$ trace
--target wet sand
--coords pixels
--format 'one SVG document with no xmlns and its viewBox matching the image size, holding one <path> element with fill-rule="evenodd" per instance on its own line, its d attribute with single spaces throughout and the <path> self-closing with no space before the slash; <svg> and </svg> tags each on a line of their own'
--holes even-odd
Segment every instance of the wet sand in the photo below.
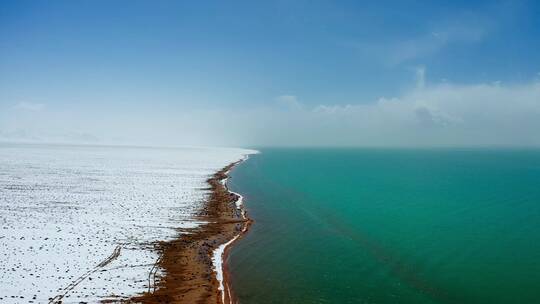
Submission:
<svg viewBox="0 0 540 304">
<path fill-rule="evenodd" d="M 233 240 L 245 232 L 251 223 L 241 208 L 236 205 L 239 196 L 228 191 L 225 181 L 228 177 L 228 173 L 238 162 L 229 165 L 216 173 L 207 181 L 210 187 L 211 194 L 200 213 L 198 219 L 207 223 L 193 229 L 183 229 L 178 238 L 171 241 L 159 242 L 155 246 L 160 255 L 160 259 L 156 262 L 155 269 L 162 268 L 163 274 L 158 276 L 154 273 L 150 273 L 149 282 L 153 282 L 147 292 L 140 296 L 132 297 L 131 301 L 143 303 L 234 303 L 234 297 L 230 291 L 228 280 L 229 276 L 224 268 L 224 295 L 221 294 L 212 259 L 214 251 L 221 245 Z M 222 258 L 225 266 L 227 247 Z"/>
</svg>

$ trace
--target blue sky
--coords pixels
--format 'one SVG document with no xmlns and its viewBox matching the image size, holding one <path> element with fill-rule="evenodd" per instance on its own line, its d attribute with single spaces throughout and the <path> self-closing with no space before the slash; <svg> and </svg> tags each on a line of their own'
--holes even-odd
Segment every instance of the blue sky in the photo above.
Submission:
<svg viewBox="0 0 540 304">
<path fill-rule="evenodd" d="M 308 145 L 400 145 L 405 144 L 385 135 L 393 130 L 374 129 L 373 125 L 335 124 L 336 118 L 312 118 L 314 112 L 333 107 L 347 108 L 380 104 L 381 98 L 399 100 L 398 106 L 409 100 L 415 118 L 420 104 L 427 103 L 432 117 L 457 115 L 454 120 L 467 124 L 466 113 L 451 113 L 440 101 L 478 86 L 486 86 L 486 96 L 492 96 L 494 90 L 528 87 L 531 100 L 518 102 L 536 105 L 536 89 L 540 71 L 540 8 L 534 1 L 463 1 L 431 2 L 417 1 L 361 3 L 357 1 L 224 1 L 209 2 L 180 1 L 0 1 L 0 111 L 0 137 L 11 139 L 76 141 L 90 138 L 105 142 L 123 141 L 156 144 L 288 145 L 296 143 Z M 477 137 L 465 138 L 456 130 L 446 125 L 442 141 L 427 139 L 416 130 L 410 130 L 411 145 L 471 144 Z M 280 123 L 298 128 L 296 137 L 283 135 L 256 116 L 280 116 Z M 532 133 L 516 143 L 512 138 L 512 130 L 506 130 L 510 137 L 494 138 L 484 144 L 506 144 L 535 145 L 540 142 Z M 220 128 L 235 113 L 244 120 L 254 132 L 238 132 L 243 126 Z M 411 97 L 447 86 L 454 88 L 444 97 Z M 329 137 L 316 138 L 308 131 L 320 129 Z M 394 125 L 393 118 L 384 116 L 378 124 Z M 513 103 L 515 96 L 509 93 L 507 99 L 496 103 Z M 138 133 L 131 132 L 138 121 L 144 121 Z M 373 130 L 371 134 L 355 137 L 355 133 Z M 223 134 L 209 134 L 217 128 L 223 130 Z M 212 120 L 202 127 L 200 120 Z M 531 111 L 524 106 L 522 116 Z M 359 117 L 348 117 L 353 122 Z"/>
</svg>

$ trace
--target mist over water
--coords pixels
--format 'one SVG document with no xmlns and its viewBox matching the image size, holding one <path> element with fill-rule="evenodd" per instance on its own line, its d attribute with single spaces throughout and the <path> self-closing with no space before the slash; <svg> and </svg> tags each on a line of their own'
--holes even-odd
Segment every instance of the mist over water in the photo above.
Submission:
<svg viewBox="0 0 540 304">
<path fill-rule="evenodd" d="M 138 103 L 130 106 L 128 116 L 123 107 L 110 107 L 104 112 L 100 107 L 75 105 L 67 112 L 55 105 L 26 103 L 0 104 L 0 141 L 44 142 L 172 146 L 182 146 L 191 145 L 251 147 L 256 146 L 310 146 L 411 147 L 456 146 L 460 147 L 511 146 L 540 146 L 540 135 L 536 130 L 540 129 L 540 81 L 536 78 L 520 84 L 480 83 L 476 84 L 464 84 L 444 82 L 425 83 L 425 70 L 421 69 L 419 83 L 398 95 L 389 95 L 382 91 L 377 99 L 355 98 L 336 105 L 331 99 L 319 104 L 296 95 L 284 95 L 258 102 L 250 102 L 242 106 L 220 104 L 201 106 L 195 106 L 181 102 L 176 105 L 164 107 Z"/>
</svg>

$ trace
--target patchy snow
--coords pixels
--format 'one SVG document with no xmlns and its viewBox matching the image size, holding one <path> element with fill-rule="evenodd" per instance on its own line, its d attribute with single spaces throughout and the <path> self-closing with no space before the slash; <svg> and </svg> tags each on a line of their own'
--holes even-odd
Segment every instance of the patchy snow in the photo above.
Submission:
<svg viewBox="0 0 540 304">
<path fill-rule="evenodd" d="M 153 284 L 151 272 L 157 272 L 158 280 L 160 270 L 153 267 L 158 257 L 151 245 L 154 241 L 171 239 L 178 234 L 177 228 L 193 227 L 200 224 L 192 219 L 208 195 L 207 178 L 218 170 L 252 152 L 248 150 L 219 148 L 200 148 L 164 149 L 152 148 L 0 144 L 0 276 L 0 303 L 42 303 L 62 299 L 63 303 L 95 302 L 105 299 L 120 299 L 144 292 Z"/>
</svg>

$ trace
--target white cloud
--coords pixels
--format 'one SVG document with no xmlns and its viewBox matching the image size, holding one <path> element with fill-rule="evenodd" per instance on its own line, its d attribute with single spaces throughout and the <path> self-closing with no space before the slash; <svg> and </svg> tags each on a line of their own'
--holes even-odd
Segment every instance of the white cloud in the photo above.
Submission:
<svg viewBox="0 0 540 304">
<path fill-rule="evenodd" d="M 527 84 L 506 86 L 499 84 L 459 85 L 443 84 L 424 87 L 420 86 L 398 98 L 381 98 L 376 103 L 362 104 L 351 104 L 340 106 L 319 105 L 303 113 L 303 119 L 290 117 L 299 121 L 310 121 L 310 125 L 300 125 L 296 127 L 320 134 L 318 138 L 320 144 L 371 145 L 540 145 L 540 82 L 532 82 Z"/>
<path fill-rule="evenodd" d="M 425 84 L 425 67 L 421 66 L 422 67 L 418 67 L 415 69 L 417 80 L 417 88 L 424 88 Z"/>
<path fill-rule="evenodd" d="M 483 16 L 465 14 L 461 16 L 454 16 L 446 21 L 439 21 L 438 24 L 433 25 L 414 35 L 403 37 L 393 37 L 389 40 L 382 39 L 381 41 L 375 42 L 359 42 L 347 43 L 347 45 L 354 47 L 365 55 L 379 60 L 384 64 L 390 66 L 395 66 L 404 63 L 410 63 L 415 61 L 437 53 L 454 44 L 466 44 L 475 43 L 483 40 L 493 28 L 492 22 L 487 18 Z"/>
<path fill-rule="evenodd" d="M 217 107 L 196 110 L 187 108 L 170 111 L 148 108 L 132 108 L 129 115 L 116 111 L 88 111 L 64 112 L 42 111 L 29 116 L 17 110 L 0 113 L 0 134 L 21 134 L 30 139 L 38 135 L 41 140 L 73 140 L 73 134 L 92 134 L 91 138 L 84 136 L 75 139 L 87 141 L 97 139 L 104 143 L 118 143 L 117 138 L 123 138 L 122 144 L 255 146 L 264 145 L 288 145 L 292 146 L 313 145 L 324 146 L 335 145 L 358 146 L 483 146 L 487 145 L 540 146 L 540 81 L 532 80 L 527 83 L 512 85 L 497 83 L 462 85 L 445 82 L 437 84 L 430 83 L 414 88 L 400 96 L 380 98 L 374 102 L 359 101 L 344 105 L 326 104 L 316 105 L 302 104 L 294 95 L 282 95 L 268 105 L 239 108 Z"/>
<path fill-rule="evenodd" d="M 289 109 L 298 110 L 302 109 L 303 105 L 299 102 L 297 97 L 294 95 L 282 95 L 275 98 L 276 102 L 281 105 Z"/>
<path fill-rule="evenodd" d="M 14 108 L 19 110 L 30 111 L 35 112 L 40 111 L 44 109 L 45 105 L 40 103 L 20 102 L 14 106 Z"/>
<path fill-rule="evenodd" d="M 409 39 L 397 42 L 391 46 L 391 50 L 389 54 L 388 63 L 392 65 L 396 65 L 408 61 L 435 53 L 453 43 L 471 43 L 481 41 L 486 34 L 486 30 L 483 26 L 475 24 L 461 25 L 450 25 L 438 30 L 434 30 L 423 35 Z"/>
</svg>

